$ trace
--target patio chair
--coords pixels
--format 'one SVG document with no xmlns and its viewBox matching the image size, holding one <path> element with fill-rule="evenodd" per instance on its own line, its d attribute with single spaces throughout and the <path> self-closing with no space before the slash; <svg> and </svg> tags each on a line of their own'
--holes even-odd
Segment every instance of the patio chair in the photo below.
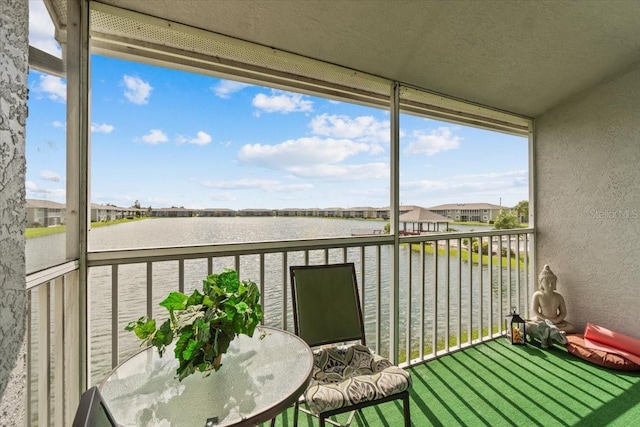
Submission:
<svg viewBox="0 0 640 427">
<path fill-rule="evenodd" d="M 319 417 L 321 427 L 325 427 L 325 421 L 335 425 L 341 425 L 328 417 L 338 414 L 351 411 L 346 424 L 350 424 L 356 411 L 365 407 L 398 399 L 403 400 L 404 427 L 410 427 L 409 391 L 411 380 L 409 373 L 393 364 L 388 360 L 374 353 L 366 346 L 363 320 L 354 263 L 316 266 L 290 266 L 295 333 L 314 348 L 314 367 L 311 381 L 301 400 L 295 403 L 294 426 L 297 425 L 298 410 Z M 306 402 L 307 409 L 299 405 Z"/>
<path fill-rule="evenodd" d="M 81 397 L 80 402 L 71 427 L 117 427 L 118 425 L 112 415 L 101 395 L 97 387 L 94 386 L 85 391 Z"/>
</svg>

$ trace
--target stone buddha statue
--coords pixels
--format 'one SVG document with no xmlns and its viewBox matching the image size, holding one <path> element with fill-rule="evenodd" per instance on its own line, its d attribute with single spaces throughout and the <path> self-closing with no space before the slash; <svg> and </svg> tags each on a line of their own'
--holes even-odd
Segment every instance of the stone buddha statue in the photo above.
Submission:
<svg viewBox="0 0 640 427">
<path fill-rule="evenodd" d="M 565 333 L 575 333 L 575 326 L 565 319 L 567 313 L 566 306 L 563 296 L 556 291 L 557 277 L 546 264 L 539 276 L 538 281 L 539 289 L 533 293 L 531 302 L 532 316 L 531 320 L 527 322 L 527 334 L 536 337 L 538 337 L 541 341 L 543 348 L 549 347 L 551 341 L 556 341 L 562 344 L 566 343 Z"/>
</svg>

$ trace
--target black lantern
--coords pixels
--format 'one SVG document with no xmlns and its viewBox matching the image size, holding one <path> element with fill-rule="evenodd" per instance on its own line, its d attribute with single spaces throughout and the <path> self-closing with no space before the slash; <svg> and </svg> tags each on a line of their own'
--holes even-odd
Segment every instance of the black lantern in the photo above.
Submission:
<svg viewBox="0 0 640 427">
<path fill-rule="evenodd" d="M 525 345 L 525 322 L 516 312 L 516 307 L 513 307 L 513 313 L 508 314 L 505 318 L 506 324 L 506 331 L 507 329 L 506 337 L 511 344 L 521 345 Z"/>
</svg>

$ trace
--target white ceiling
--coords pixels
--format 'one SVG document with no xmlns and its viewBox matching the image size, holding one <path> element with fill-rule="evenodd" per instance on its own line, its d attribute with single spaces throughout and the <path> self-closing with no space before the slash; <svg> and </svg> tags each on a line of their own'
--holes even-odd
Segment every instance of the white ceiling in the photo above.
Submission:
<svg viewBox="0 0 640 427">
<path fill-rule="evenodd" d="M 101 2 L 339 65 L 491 107 L 531 117 L 535 117 L 567 99 L 640 62 L 640 0 L 579 1 L 433 0 L 209 0 L 205 1 L 147 0 L 98 0 Z"/>
</svg>

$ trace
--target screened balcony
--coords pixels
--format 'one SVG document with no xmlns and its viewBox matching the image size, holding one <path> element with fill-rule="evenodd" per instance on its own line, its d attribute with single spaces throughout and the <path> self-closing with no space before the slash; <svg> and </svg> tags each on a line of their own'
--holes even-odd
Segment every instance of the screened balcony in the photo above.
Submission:
<svg viewBox="0 0 640 427">
<path fill-rule="evenodd" d="M 637 209 L 640 197 L 635 189 L 640 183 L 637 117 L 639 89 L 637 4 L 619 1 L 617 9 L 595 1 L 572 6 L 525 2 L 436 2 L 428 6 L 408 2 L 397 8 L 372 1 L 363 8 L 345 3 L 333 10 L 321 1 L 307 4 L 308 10 L 291 2 L 215 2 L 186 9 L 173 2 L 141 2 L 115 1 L 83 2 L 47 1 L 65 53 L 64 64 L 47 57 L 38 66 L 67 75 L 67 209 L 66 262 L 26 276 L 26 321 L 25 424 L 68 425 L 81 393 L 134 350 L 121 328 L 130 319 L 121 311 L 120 291 L 131 274 L 144 279 L 143 314 L 153 314 L 158 296 L 173 286 L 183 290 L 194 287 L 193 271 L 198 276 L 223 266 L 235 268 L 279 296 L 280 303 L 269 307 L 264 323 L 290 329 L 287 266 L 299 263 L 357 262 L 362 297 L 372 308 L 367 312 L 369 341 L 378 350 L 412 371 L 419 386 L 411 401 L 415 418 L 436 424 L 486 422 L 537 423 L 531 416 L 518 412 L 508 384 L 460 375 L 457 387 L 435 389 L 426 378 L 441 375 L 430 363 L 463 369 L 482 353 L 508 351 L 499 339 L 504 311 L 512 306 L 525 313 L 540 265 L 553 262 L 574 323 L 594 322 L 637 337 L 635 309 L 640 301 L 635 286 L 639 266 L 630 244 L 640 233 Z M 391 124 L 390 195 L 392 233 L 387 236 L 123 250 L 89 251 L 87 235 L 89 195 L 89 57 L 93 52 L 269 85 L 389 109 Z M 529 139 L 530 228 L 509 231 L 402 237 L 397 233 L 400 202 L 399 117 L 404 113 L 521 135 Z M 562 409 L 570 415 L 551 419 L 550 424 L 567 425 L 600 421 L 625 423 L 637 405 L 637 377 L 607 377 L 555 354 L 551 360 L 567 364 L 583 392 L 602 381 L 616 384 L 617 391 L 586 392 L 596 403 Z M 451 407 L 439 393 L 456 394 L 462 385 L 501 395 L 504 401 L 477 401 L 503 417 L 472 419 L 470 406 Z M 479 263 L 467 262 L 461 249 L 468 238 L 507 248 L 508 257 L 478 253 Z M 90 317 L 98 311 L 109 317 L 108 346 L 95 349 Z M 359 418 L 360 425 L 394 425 L 394 406 Z M 104 277 L 100 285 L 108 298 L 95 301 L 95 274 Z M 526 354 L 528 373 L 536 372 L 535 355 Z M 421 31 L 411 32 L 411 16 L 422 18 Z M 540 399 L 549 377 L 534 381 Z M 170 277 L 157 276 L 159 264 L 169 265 Z M 626 416 L 607 409 L 620 402 Z M 370 53 L 374 33 L 381 51 Z M 504 354 L 486 363 L 505 364 Z M 436 35 L 423 32 L 426 27 L 440 29 Z M 441 411 L 429 409 L 435 398 Z M 381 266 L 391 267 L 382 275 Z"/>
</svg>

